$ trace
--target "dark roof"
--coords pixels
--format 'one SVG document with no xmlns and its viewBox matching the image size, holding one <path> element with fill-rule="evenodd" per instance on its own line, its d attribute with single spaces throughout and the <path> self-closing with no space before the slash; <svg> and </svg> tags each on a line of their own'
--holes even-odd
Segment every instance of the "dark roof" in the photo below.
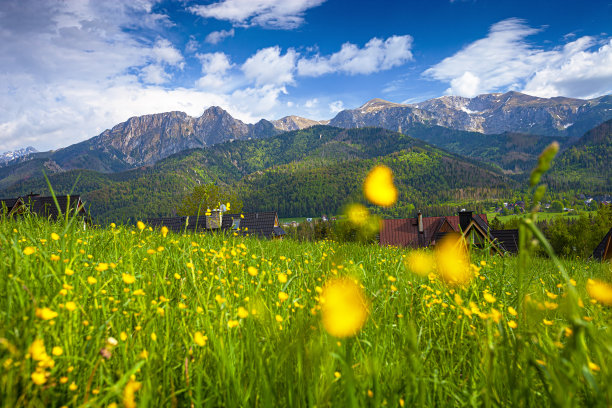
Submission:
<svg viewBox="0 0 612 408">
<path fill-rule="evenodd" d="M 603 260 L 612 258 L 612 227 L 595 249 L 592 256 L 594 259 Z"/>
<path fill-rule="evenodd" d="M 419 234 L 418 227 L 417 218 L 399 219 L 384 219 L 379 238 L 380 245 L 404 246 L 415 247 L 425 247 L 433 244 L 437 241 L 449 231 L 444 231 L 442 227 L 447 223 L 451 230 L 456 232 L 460 232 L 459 220 L 459 216 L 448 216 L 444 217 L 423 217 L 423 234 Z M 488 224 L 486 214 L 475 214 L 472 218 L 478 225 L 482 224 L 486 226 L 486 231 L 488 231 Z"/>
<path fill-rule="evenodd" d="M 58 208 L 53 197 L 49 196 L 28 195 L 16 198 L 4 199 L 0 201 L 6 206 L 9 211 L 14 207 L 23 204 L 28 208 L 29 212 L 41 216 L 56 218 L 59 216 Z M 55 197 L 62 213 L 65 214 L 69 211 L 78 211 L 79 214 L 85 214 L 84 206 L 79 195 L 73 195 L 71 196 L 65 195 Z"/>
<path fill-rule="evenodd" d="M 511 253 L 518 253 L 518 229 L 513 229 L 509 230 L 490 230 L 491 236 L 501 245 L 501 249 Z"/>
<path fill-rule="evenodd" d="M 180 233 L 186 230 L 190 232 L 197 230 L 201 232 L 210 231 L 226 231 L 231 230 L 242 235 L 257 235 L 269 238 L 276 236 L 284 235 L 285 231 L 278 226 L 278 222 L 277 213 L 273 211 L 263 212 L 232 214 L 227 213 L 223 214 L 222 221 L 220 228 L 206 228 L 207 215 L 195 216 L 191 216 L 152 218 L 146 220 L 147 224 L 153 227 L 160 227 L 165 226 L 170 230 Z M 238 221 L 237 229 L 233 229 L 234 221 Z"/>
</svg>

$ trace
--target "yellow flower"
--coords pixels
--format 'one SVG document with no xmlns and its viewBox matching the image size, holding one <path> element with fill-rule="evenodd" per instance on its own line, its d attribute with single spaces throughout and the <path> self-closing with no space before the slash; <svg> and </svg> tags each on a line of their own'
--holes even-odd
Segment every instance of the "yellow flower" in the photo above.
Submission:
<svg viewBox="0 0 612 408">
<path fill-rule="evenodd" d="M 407 269 L 413 273 L 419 276 L 426 277 L 430 273 L 433 268 L 434 264 L 433 258 L 429 252 L 423 251 L 411 251 L 405 259 L 404 263 Z"/>
<path fill-rule="evenodd" d="M 166 226 L 163 226 L 161 229 L 162 236 L 165 238 L 167 235 L 169 230 L 168 229 Z"/>
<path fill-rule="evenodd" d="M 588 293 L 591 298 L 596 300 L 600 303 L 607 306 L 612 306 L 612 285 L 603 281 L 597 280 L 588 279 L 586 287 Z"/>
<path fill-rule="evenodd" d="M 45 346 L 44 345 L 44 341 L 41 339 L 37 339 L 33 341 L 28 350 L 28 352 L 33 360 L 38 361 L 42 361 L 48 359 L 49 357 L 46 352 Z"/>
<path fill-rule="evenodd" d="M 58 261 L 60 260 L 60 256 L 59 256 L 55 254 L 51 254 L 50 256 L 50 260 L 53 261 Z"/>
<path fill-rule="evenodd" d="M 156 341 L 157 340 L 157 336 L 156 333 L 152 332 L 150 336 L 152 341 Z"/>
<path fill-rule="evenodd" d="M 125 408 L 136 408 L 137 406 L 135 399 L 135 394 L 142 386 L 142 384 L 132 379 L 130 379 L 124 388 L 122 397 L 123 399 L 123 404 Z"/>
<path fill-rule="evenodd" d="M 548 319 L 543 319 L 543 324 L 548 326 L 552 326 L 553 325 L 553 321 L 547 320 Z"/>
<path fill-rule="evenodd" d="M 180 280 L 181 278 L 181 276 L 177 273 L 175 273 L 174 276 L 175 279 Z"/>
<path fill-rule="evenodd" d="M 41 370 L 42 371 L 37 370 L 31 374 L 31 378 L 33 383 L 37 385 L 42 385 L 46 383 L 46 374 L 45 372 Z"/>
<path fill-rule="evenodd" d="M 239 322 L 235 320 L 229 320 L 228 322 L 228 326 L 229 328 L 233 328 L 239 325 Z"/>
<path fill-rule="evenodd" d="M 254 276 L 252 277 L 257 276 L 258 272 L 257 268 L 253 267 L 254 266 L 249 266 L 247 269 L 249 275 Z"/>
<path fill-rule="evenodd" d="M 132 275 L 124 273 L 122 273 L 122 279 L 125 284 L 131 284 L 135 282 L 135 277 Z"/>
<path fill-rule="evenodd" d="M 72 269 L 66 268 L 65 270 L 65 274 L 68 276 L 70 276 L 74 274 L 74 271 Z"/>
<path fill-rule="evenodd" d="M 589 369 L 592 371 L 596 372 L 600 371 L 600 366 L 592 362 L 588 362 Z"/>
<path fill-rule="evenodd" d="M 120 334 L 120 338 L 122 341 L 126 341 L 128 337 L 127 333 L 125 332 L 121 332 Z"/>
<path fill-rule="evenodd" d="M 99 263 L 95 268 L 96 270 L 100 272 L 104 271 L 108 269 L 108 264 L 106 263 Z"/>
<path fill-rule="evenodd" d="M 41 319 L 45 320 L 49 320 L 53 319 L 58 316 L 58 313 L 54 311 L 47 307 L 43 307 L 45 308 L 37 308 L 35 312 L 36 316 Z"/>
<path fill-rule="evenodd" d="M 69 390 L 72 391 L 78 390 L 77 389 L 78 387 L 75 382 L 72 382 L 69 387 Z"/>
<path fill-rule="evenodd" d="M 286 283 L 288 279 L 287 280 L 287 275 L 283 273 L 280 273 L 278 276 L 278 281 L 281 283 Z"/>
<path fill-rule="evenodd" d="M 361 204 L 356 203 L 352 204 L 347 208 L 346 213 L 348 220 L 353 224 L 357 226 L 361 226 L 365 225 L 368 220 L 370 213 L 366 207 Z"/>
<path fill-rule="evenodd" d="M 320 299 L 322 310 L 322 318 L 325 329 L 332 335 L 339 338 L 354 336 L 361 328 L 364 324 L 369 314 L 369 305 L 360 285 L 354 280 L 346 277 L 332 279 L 326 283 L 321 294 Z"/>
<path fill-rule="evenodd" d="M 91 285 L 95 284 L 97 281 L 97 279 L 91 276 L 90 275 L 87 279 L 87 282 Z"/>
<path fill-rule="evenodd" d="M 36 252 L 36 248 L 29 246 L 24 248 L 23 253 L 26 255 L 30 255 Z"/>
<path fill-rule="evenodd" d="M 194 335 L 194 341 L 197 345 L 202 347 L 205 346 L 208 339 L 208 337 L 204 335 L 199 331 L 197 331 Z"/>
<path fill-rule="evenodd" d="M 435 257 L 439 275 L 442 281 L 451 286 L 462 286 L 468 283 L 473 276 L 470 270 L 467 251 L 463 238 L 458 233 L 449 233 L 435 246 Z"/>
<path fill-rule="evenodd" d="M 249 313 L 244 307 L 240 306 L 237 311 L 238 317 L 243 319 L 247 317 L 248 317 Z"/>
<path fill-rule="evenodd" d="M 52 240 L 56 241 L 60 239 L 60 237 L 57 233 L 53 232 L 52 234 L 51 232 L 51 236 Z"/>
<path fill-rule="evenodd" d="M 518 314 L 516 310 L 512 307 L 511 306 L 507 308 L 508 312 L 513 316 L 517 316 Z"/>
<path fill-rule="evenodd" d="M 277 316 L 276 314 L 275 319 L 278 323 L 281 323 L 283 320 L 282 316 L 278 315 Z"/>
<path fill-rule="evenodd" d="M 54 346 L 52 349 L 52 354 L 56 356 L 59 356 L 63 354 L 63 350 L 62 348 L 58 346 Z"/>
<path fill-rule="evenodd" d="M 140 358 L 144 359 L 148 359 L 149 354 L 147 350 L 145 349 L 146 350 L 142 350 L 142 351 L 139 355 Z"/>
<path fill-rule="evenodd" d="M 278 296 L 279 300 L 284 301 L 288 299 L 289 297 L 289 295 L 287 293 L 283 292 L 279 292 Z"/>
<path fill-rule="evenodd" d="M 145 224 L 141 221 L 138 221 L 137 224 L 137 228 L 141 231 L 145 229 L 146 228 Z"/>
<path fill-rule="evenodd" d="M 512 320 L 510 321 L 508 321 L 508 326 L 513 329 L 517 328 L 517 324 L 516 321 Z"/>
<path fill-rule="evenodd" d="M 378 165 L 371 170 L 366 177 L 363 186 L 364 194 L 367 200 L 376 205 L 384 207 L 390 207 L 396 202 L 398 193 L 396 188 L 393 183 L 393 173 L 389 167 L 382 165 Z"/>
<path fill-rule="evenodd" d="M 487 292 L 484 293 L 484 298 L 486 302 L 490 303 L 494 303 L 496 302 L 496 298 L 494 296 Z"/>
<path fill-rule="evenodd" d="M 77 307 L 75 303 L 76 302 L 71 301 L 67 301 L 65 305 L 65 309 L 69 311 L 74 311 Z"/>
</svg>

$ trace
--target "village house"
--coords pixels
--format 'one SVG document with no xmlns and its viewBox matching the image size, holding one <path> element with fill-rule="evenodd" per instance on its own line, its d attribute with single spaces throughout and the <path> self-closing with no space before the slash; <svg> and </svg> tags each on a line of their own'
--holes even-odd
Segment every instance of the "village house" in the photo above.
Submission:
<svg viewBox="0 0 612 408">
<path fill-rule="evenodd" d="M 612 260 L 612 227 L 595 249 L 593 253 L 592 258 L 603 261 Z"/>
<path fill-rule="evenodd" d="M 433 247 L 449 232 L 461 233 L 467 240 L 470 245 L 481 247 L 489 243 L 493 251 L 501 254 L 518 252 L 518 230 L 490 230 L 486 214 L 474 214 L 470 211 L 460 211 L 458 216 L 425 217 L 419 212 L 416 217 L 404 219 L 384 219 L 379 237 L 380 246 L 384 245 L 416 248 Z"/>
<path fill-rule="evenodd" d="M 66 195 L 51 197 L 53 196 L 43 196 L 32 194 L 15 198 L 0 199 L 0 214 L 7 216 L 14 216 L 18 215 L 31 214 L 55 220 L 58 219 L 60 215 L 64 216 L 68 213 L 70 216 L 75 215 L 81 217 L 86 224 L 91 222 L 90 218 L 85 209 L 84 204 L 79 195 Z"/>
</svg>

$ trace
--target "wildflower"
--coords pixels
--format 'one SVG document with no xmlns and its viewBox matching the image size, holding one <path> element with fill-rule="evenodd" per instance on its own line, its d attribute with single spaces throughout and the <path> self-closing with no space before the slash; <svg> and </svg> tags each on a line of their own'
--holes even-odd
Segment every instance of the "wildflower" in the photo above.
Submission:
<svg viewBox="0 0 612 408">
<path fill-rule="evenodd" d="M 26 255 L 30 255 L 36 252 L 36 248 L 29 246 L 25 248 L 24 247 L 23 253 Z"/>
<path fill-rule="evenodd" d="M 180 280 L 181 278 L 180 274 L 176 273 L 175 272 L 174 277 L 176 280 Z"/>
<path fill-rule="evenodd" d="M 139 355 L 139 357 L 146 360 L 147 359 L 148 359 L 149 354 L 147 350 L 145 349 L 146 350 L 142 350 L 142 351 Z"/>
<path fill-rule="evenodd" d="M 366 177 L 363 186 L 364 194 L 367 200 L 376 205 L 384 207 L 390 207 L 396 202 L 398 193 L 396 188 L 393 183 L 393 173 L 389 167 L 382 165 L 378 165 L 371 170 Z"/>
<path fill-rule="evenodd" d="M 231 320 L 231 318 L 228 322 L 228 326 L 229 328 L 233 328 L 239 325 L 239 322 L 235 320 Z"/>
<path fill-rule="evenodd" d="M 508 321 L 508 326 L 513 329 L 517 328 L 517 324 L 516 321 L 512 320 L 510 321 Z"/>
<path fill-rule="evenodd" d="M 341 373 L 337 371 L 335 372 L 334 373 L 334 377 L 338 379 L 339 378 L 341 377 Z"/>
<path fill-rule="evenodd" d="M 449 233 L 442 239 L 440 243 L 436 245 L 435 252 L 436 261 L 440 278 L 449 286 L 461 286 L 467 284 L 472 277 L 467 256 L 464 240 L 459 234 L 453 233 Z"/>
<path fill-rule="evenodd" d="M 278 281 L 281 283 L 286 283 L 287 281 L 287 275 L 283 273 L 280 273 L 278 276 Z"/>
<path fill-rule="evenodd" d="M 254 266 L 250 266 L 247 268 L 247 272 L 252 276 L 258 276 L 256 275 L 260 272 Z"/>
<path fill-rule="evenodd" d="M 238 309 L 238 317 L 242 319 L 244 319 L 248 317 L 250 312 L 243 307 L 241 305 Z"/>
<path fill-rule="evenodd" d="M 43 320 L 49 320 L 53 319 L 58 316 L 58 313 L 54 311 L 47 307 L 43 307 L 45 308 L 37 308 L 35 312 L 35 315 L 39 318 Z"/>
<path fill-rule="evenodd" d="M 155 342 L 157 340 L 157 336 L 156 333 L 152 332 L 150 336 L 151 340 Z"/>
<path fill-rule="evenodd" d="M 419 276 L 425 277 L 430 273 L 433 267 L 434 263 L 433 259 L 429 252 L 421 251 L 411 251 L 405 259 L 404 263 L 407 269 L 413 273 Z"/>
<path fill-rule="evenodd" d="M 167 235 L 169 230 L 168 229 L 166 226 L 163 226 L 161 229 L 162 236 L 165 238 Z"/>
<path fill-rule="evenodd" d="M 51 232 L 51 236 L 52 240 L 56 241 L 60 239 L 60 237 L 57 233 L 53 232 L 52 234 Z"/>
<path fill-rule="evenodd" d="M 543 324 L 547 326 L 551 326 L 553 325 L 553 321 L 545 319 L 543 319 Z"/>
<path fill-rule="evenodd" d="M 278 315 L 277 316 L 276 314 L 275 319 L 278 323 L 281 323 L 283 320 L 282 316 Z"/>
<path fill-rule="evenodd" d="M 135 393 L 142 387 L 141 383 L 136 381 L 131 378 L 126 385 L 123 391 L 123 404 L 125 408 L 136 408 L 137 406 L 135 399 Z"/>
<path fill-rule="evenodd" d="M 146 228 L 145 224 L 141 221 L 138 221 L 137 224 L 137 228 L 141 231 L 145 229 Z"/>
<path fill-rule="evenodd" d="M 78 387 L 75 382 L 72 382 L 69 387 L 69 390 L 72 391 L 76 391 Z"/>
<path fill-rule="evenodd" d="M 208 339 L 208 337 L 204 335 L 199 331 L 197 331 L 194 335 L 194 341 L 197 345 L 202 347 L 205 346 Z"/>
<path fill-rule="evenodd" d="M 77 307 L 75 303 L 76 302 L 71 301 L 67 301 L 65 305 L 65 309 L 69 311 L 74 311 Z"/>
<path fill-rule="evenodd" d="M 70 276 L 74 274 L 74 271 L 72 269 L 68 268 L 65 269 L 65 274 L 68 276 Z"/>
<path fill-rule="evenodd" d="M 517 316 L 518 314 L 516 310 L 512 307 L 511 306 L 507 308 L 508 312 L 513 316 Z"/>
<path fill-rule="evenodd" d="M 592 362 L 588 362 L 589 369 L 592 371 L 596 372 L 600 371 L 600 366 Z"/>
<path fill-rule="evenodd" d="M 120 334 L 120 338 L 122 341 L 126 341 L 128 337 L 126 332 L 121 332 Z"/>
<path fill-rule="evenodd" d="M 279 300 L 284 301 L 288 299 L 289 297 L 289 295 L 287 293 L 283 292 L 279 292 L 278 296 Z"/>
<path fill-rule="evenodd" d="M 486 302 L 490 303 L 494 303 L 496 302 L 496 298 L 494 296 L 487 292 L 484 293 L 484 298 Z"/>
<path fill-rule="evenodd" d="M 44 345 L 44 341 L 41 339 L 37 339 L 33 341 L 28 350 L 28 352 L 33 360 L 38 361 L 42 361 L 48 359 L 49 357 L 46 352 L 45 346 Z"/>
<path fill-rule="evenodd" d="M 97 279 L 91 276 L 90 275 L 87 279 L 87 282 L 91 285 L 95 284 L 97 281 Z"/>
<path fill-rule="evenodd" d="M 603 281 L 588 279 L 586 287 L 588 293 L 591 298 L 596 300 L 602 304 L 608 306 L 612 306 L 612 285 Z"/>
<path fill-rule="evenodd" d="M 108 264 L 106 263 L 100 263 L 95 267 L 96 271 L 100 272 L 104 271 L 108 269 Z"/>
<path fill-rule="evenodd" d="M 63 350 L 62 348 L 58 346 L 54 346 L 52 349 L 52 354 L 56 356 L 59 356 L 63 354 Z"/>
<path fill-rule="evenodd" d="M 124 273 L 122 273 L 122 279 L 125 284 L 131 284 L 135 282 L 135 277 L 132 275 Z"/>
<path fill-rule="evenodd" d="M 359 331 L 367 319 L 369 312 L 369 305 L 360 285 L 355 280 L 348 278 L 336 278 L 327 282 L 320 297 L 320 301 L 322 308 L 323 324 L 326 330 L 333 336 L 341 338 L 353 336 Z"/>
<path fill-rule="evenodd" d="M 55 254 L 51 254 L 50 256 L 50 260 L 53 261 L 58 261 L 60 260 L 60 256 L 59 256 Z"/>
<path fill-rule="evenodd" d="M 37 370 L 31 374 L 31 378 L 33 383 L 37 385 L 41 385 L 45 384 L 47 380 L 46 377 L 46 373 L 41 370 Z"/>
</svg>

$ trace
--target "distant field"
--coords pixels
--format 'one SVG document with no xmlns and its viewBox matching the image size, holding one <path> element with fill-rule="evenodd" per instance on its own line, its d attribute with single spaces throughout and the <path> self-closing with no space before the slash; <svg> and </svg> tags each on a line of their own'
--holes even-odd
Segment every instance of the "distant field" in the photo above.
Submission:
<svg viewBox="0 0 612 408">
<path fill-rule="evenodd" d="M 566 219 L 573 219 L 577 218 L 583 214 L 595 214 L 597 211 L 582 211 L 580 212 L 563 212 L 559 213 L 541 212 L 537 214 L 538 220 L 548 220 L 559 217 L 562 217 Z M 503 216 L 493 212 L 494 213 L 487 213 L 487 217 L 490 223 L 496 216 L 501 222 L 506 222 L 519 215 L 514 214 Z"/>
<path fill-rule="evenodd" d="M 34 219 L 0 222 L 0 291 L 0 405 L 7 407 L 72 406 L 262 406 L 373 406 L 607 406 L 612 399 L 612 333 L 610 308 L 590 300 L 585 288 L 588 277 L 609 279 L 610 271 L 608 264 L 579 260 L 561 261 L 574 281 L 564 280 L 551 260 L 534 258 L 520 276 L 517 257 L 498 257 L 481 251 L 472 254 L 468 284 L 449 288 L 433 273 L 425 277 L 412 274 L 404 265 L 408 250 L 331 242 L 270 241 L 226 235 L 163 235 L 160 231 L 127 227 L 84 230 Z M 320 318 L 328 298 L 322 290 L 341 275 L 361 283 L 367 303 L 347 303 L 347 317 L 331 323 Z M 370 316 L 353 338 L 332 337 L 333 324 L 345 325 L 361 318 L 352 312 L 354 307 L 366 307 Z"/>
</svg>

